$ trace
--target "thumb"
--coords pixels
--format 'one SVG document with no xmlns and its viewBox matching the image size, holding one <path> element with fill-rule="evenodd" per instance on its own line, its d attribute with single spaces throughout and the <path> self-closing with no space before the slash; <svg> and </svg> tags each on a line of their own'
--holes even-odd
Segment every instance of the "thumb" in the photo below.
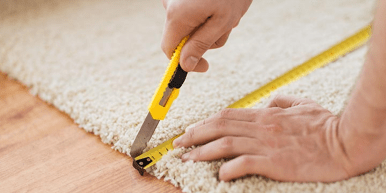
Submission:
<svg viewBox="0 0 386 193">
<path fill-rule="evenodd" d="M 224 34 L 230 30 L 220 21 L 215 17 L 211 17 L 201 26 L 197 30 L 190 38 L 182 49 L 181 54 L 180 62 L 181 66 L 185 71 L 189 72 L 194 70 L 198 64 L 202 65 L 207 66 L 207 61 L 204 59 L 202 57 L 205 52 L 212 47 L 213 44 Z"/>
<path fill-rule="evenodd" d="M 309 99 L 301 98 L 300 98 L 293 96 L 276 95 L 272 101 L 271 101 L 267 107 L 269 108 L 273 107 L 286 108 L 307 104 L 315 102 Z"/>
</svg>

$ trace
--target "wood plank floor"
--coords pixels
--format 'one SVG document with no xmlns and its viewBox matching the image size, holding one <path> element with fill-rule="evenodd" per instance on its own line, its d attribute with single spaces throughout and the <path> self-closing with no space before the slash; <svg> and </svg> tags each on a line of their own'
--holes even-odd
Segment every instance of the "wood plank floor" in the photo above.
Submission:
<svg viewBox="0 0 386 193">
<path fill-rule="evenodd" d="M 143 177 L 131 166 L 132 161 L 130 157 L 113 150 L 107 145 L 102 143 L 98 137 L 81 129 L 66 115 L 38 98 L 31 95 L 26 88 L 16 81 L 10 79 L 4 74 L 0 72 L 0 192 L 181 192 L 181 190 L 168 183 L 147 174 Z"/>
</svg>

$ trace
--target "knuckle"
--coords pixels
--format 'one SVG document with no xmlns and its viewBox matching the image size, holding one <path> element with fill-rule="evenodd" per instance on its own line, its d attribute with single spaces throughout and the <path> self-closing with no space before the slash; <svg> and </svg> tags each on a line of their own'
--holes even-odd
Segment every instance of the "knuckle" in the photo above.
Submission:
<svg viewBox="0 0 386 193">
<path fill-rule="evenodd" d="M 191 44 L 198 52 L 199 50 L 200 54 L 202 54 L 211 47 L 211 44 L 207 42 L 203 41 L 199 39 L 193 39 L 191 40 Z"/>
<path fill-rule="evenodd" d="M 167 20 L 175 18 L 177 11 L 181 8 L 179 8 L 178 4 L 174 3 L 170 3 L 170 5 L 169 3 L 166 9 L 166 16 Z"/>
<path fill-rule="evenodd" d="M 257 110 L 253 112 L 252 111 L 251 115 L 253 119 L 254 120 L 258 120 L 259 116 L 260 118 L 261 112 L 258 110 Z"/>
<path fill-rule="evenodd" d="M 198 159 L 202 156 L 202 152 L 201 148 L 198 148 L 194 149 L 192 152 L 191 150 L 191 154 L 194 159 Z"/>
<path fill-rule="evenodd" d="M 313 115 L 318 114 L 320 113 L 320 109 L 316 108 L 308 108 L 304 110 L 309 114 Z"/>
<path fill-rule="evenodd" d="M 240 156 L 239 160 L 241 165 L 246 165 L 244 166 L 252 165 L 254 164 L 252 158 L 248 156 L 242 155 L 244 156 Z"/>
<path fill-rule="evenodd" d="M 188 140 L 193 140 L 195 136 L 195 128 L 193 128 L 189 130 L 188 135 Z"/>
<path fill-rule="evenodd" d="M 277 94 L 277 96 L 276 94 L 272 100 L 273 101 L 277 101 L 281 99 L 282 97 L 283 99 L 283 95 L 279 94 Z"/>
<path fill-rule="evenodd" d="M 226 128 L 227 124 L 227 120 L 225 119 L 219 119 L 216 123 L 216 127 L 214 127 L 218 130 L 222 130 Z"/>
<path fill-rule="evenodd" d="M 220 147 L 221 149 L 229 151 L 233 146 L 233 138 L 231 137 L 223 137 L 220 142 Z"/>
<path fill-rule="evenodd" d="M 225 118 L 230 117 L 231 113 L 232 113 L 232 109 L 228 108 L 224 109 L 220 112 L 220 118 Z"/>
</svg>

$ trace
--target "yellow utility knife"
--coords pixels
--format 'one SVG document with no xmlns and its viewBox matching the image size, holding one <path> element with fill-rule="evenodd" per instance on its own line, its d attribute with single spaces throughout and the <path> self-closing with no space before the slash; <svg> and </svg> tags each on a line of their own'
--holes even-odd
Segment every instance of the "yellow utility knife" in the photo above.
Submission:
<svg viewBox="0 0 386 193">
<path fill-rule="evenodd" d="M 175 50 L 165 73 L 161 82 L 156 91 L 148 108 L 149 112 L 137 135 L 131 148 L 130 154 L 133 159 L 133 167 L 138 170 L 142 176 L 145 170 L 143 168 L 145 167 L 144 162 L 138 162 L 134 159 L 138 156 L 142 154 L 147 145 L 147 143 L 151 138 L 160 120 L 164 119 L 170 107 L 173 102 L 177 97 L 179 93 L 179 89 L 182 85 L 185 80 L 187 73 L 181 67 L 179 63 L 180 53 L 182 48 L 186 41 L 187 41 L 188 37 L 185 37 L 180 43 Z"/>
</svg>

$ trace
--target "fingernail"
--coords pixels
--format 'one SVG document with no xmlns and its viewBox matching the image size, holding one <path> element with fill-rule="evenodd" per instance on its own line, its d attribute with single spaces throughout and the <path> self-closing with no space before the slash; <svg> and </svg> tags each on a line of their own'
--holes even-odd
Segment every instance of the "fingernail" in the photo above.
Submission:
<svg viewBox="0 0 386 193">
<path fill-rule="evenodd" d="M 195 70 L 194 69 L 196 66 L 199 60 L 199 59 L 193 56 L 190 56 L 186 61 L 185 65 L 189 71 Z"/>
<path fill-rule="evenodd" d="M 185 132 L 189 132 L 195 125 L 196 124 L 192 124 L 188 126 L 185 130 Z"/>
<path fill-rule="evenodd" d="M 180 147 L 181 141 L 181 137 L 179 137 L 173 141 L 173 147 L 176 148 Z"/>
<path fill-rule="evenodd" d="M 183 154 L 181 158 L 184 162 L 185 161 L 189 159 L 189 153 L 190 155 L 189 151 L 188 153 Z"/>
</svg>

